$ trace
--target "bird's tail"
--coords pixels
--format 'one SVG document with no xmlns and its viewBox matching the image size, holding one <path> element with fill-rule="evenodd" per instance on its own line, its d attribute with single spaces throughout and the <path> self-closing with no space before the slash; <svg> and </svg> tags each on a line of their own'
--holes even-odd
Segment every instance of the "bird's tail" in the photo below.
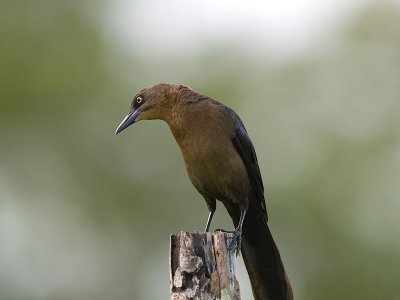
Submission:
<svg viewBox="0 0 400 300">
<path fill-rule="evenodd" d="M 253 293 L 255 300 L 293 300 L 293 294 L 289 279 L 286 274 L 280 255 L 279 251 L 274 241 L 263 214 L 259 213 L 253 214 L 250 210 L 250 215 L 246 215 L 243 228 L 243 234 L 241 250 L 244 261 L 249 275 Z"/>
</svg>

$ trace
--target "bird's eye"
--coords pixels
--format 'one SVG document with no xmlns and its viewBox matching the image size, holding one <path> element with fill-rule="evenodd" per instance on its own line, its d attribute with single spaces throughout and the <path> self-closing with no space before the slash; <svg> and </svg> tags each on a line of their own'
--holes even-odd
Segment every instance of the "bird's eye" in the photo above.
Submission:
<svg viewBox="0 0 400 300">
<path fill-rule="evenodd" d="M 141 104 L 143 100 L 142 97 L 137 97 L 136 100 L 137 103 L 140 104 Z"/>
</svg>

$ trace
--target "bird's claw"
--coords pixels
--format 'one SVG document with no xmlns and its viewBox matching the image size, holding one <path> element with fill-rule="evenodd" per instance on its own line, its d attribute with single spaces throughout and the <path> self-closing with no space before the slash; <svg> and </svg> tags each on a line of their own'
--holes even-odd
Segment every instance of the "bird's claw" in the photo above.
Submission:
<svg viewBox="0 0 400 300">
<path fill-rule="evenodd" d="M 232 239 L 227 247 L 228 251 L 234 251 L 236 252 L 236 256 L 238 256 L 241 248 L 242 229 L 242 228 L 239 227 L 235 229 L 237 230 L 231 231 L 230 231 L 222 229 L 216 229 L 212 232 L 220 232 L 229 233 L 233 234 Z"/>
<path fill-rule="evenodd" d="M 236 252 L 236 256 L 238 256 L 241 248 L 241 244 L 242 232 L 241 228 L 237 228 L 233 233 L 232 241 L 231 242 L 228 246 L 228 250 L 230 251 L 234 251 Z"/>
</svg>

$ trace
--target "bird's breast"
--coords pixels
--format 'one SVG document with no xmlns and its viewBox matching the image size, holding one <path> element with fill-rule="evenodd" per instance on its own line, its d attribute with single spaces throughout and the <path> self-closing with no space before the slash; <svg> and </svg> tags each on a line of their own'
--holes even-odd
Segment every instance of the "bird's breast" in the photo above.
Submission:
<svg viewBox="0 0 400 300">
<path fill-rule="evenodd" d="M 236 199 L 243 198 L 248 188 L 247 183 L 243 178 L 247 178 L 246 170 L 238 154 L 229 140 L 224 141 L 219 139 L 205 141 L 201 138 L 193 139 L 187 140 L 183 140 L 179 145 L 183 155 L 187 171 L 192 183 L 200 193 L 219 199 Z"/>
<path fill-rule="evenodd" d="M 199 103 L 187 107 L 183 110 L 176 110 L 173 120 L 167 122 L 179 146 L 183 156 L 188 174 L 193 184 L 201 194 L 222 200 L 229 199 L 235 202 L 241 200 L 245 197 L 249 190 L 250 185 L 245 167 L 232 142 L 234 134 L 234 122 L 226 111 L 222 106 L 211 103 Z"/>
</svg>

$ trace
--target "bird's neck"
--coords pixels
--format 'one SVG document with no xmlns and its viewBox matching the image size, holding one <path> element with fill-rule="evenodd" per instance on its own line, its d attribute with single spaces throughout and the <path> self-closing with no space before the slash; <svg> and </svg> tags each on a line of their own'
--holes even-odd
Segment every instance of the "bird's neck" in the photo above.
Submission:
<svg viewBox="0 0 400 300">
<path fill-rule="evenodd" d="M 164 111 L 165 113 L 162 119 L 166 121 L 175 137 L 176 138 L 183 137 L 192 126 L 190 126 L 193 121 L 193 106 L 195 106 L 206 97 L 198 93 L 186 86 L 180 85 L 174 87 L 174 89 L 170 91 L 168 95 L 169 101 L 168 100 L 169 106 Z"/>
<path fill-rule="evenodd" d="M 164 120 L 169 126 L 171 130 L 171 131 L 178 143 L 183 139 L 189 134 L 189 127 L 190 129 L 188 111 L 185 109 L 180 106 L 182 105 L 174 105 L 174 106 L 170 108 L 170 110 L 168 114 Z"/>
<path fill-rule="evenodd" d="M 181 85 L 176 87 L 174 91 L 168 96 L 171 98 L 170 105 L 164 119 L 163 120 L 167 122 L 178 144 L 181 148 L 184 144 L 197 137 L 200 132 L 201 127 L 200 124 L 208 122 L 208 117 L 206 111 L 208 103 L 213 100 L 204 95 L 200 94 L 186 86 Z"/>
</svg>

